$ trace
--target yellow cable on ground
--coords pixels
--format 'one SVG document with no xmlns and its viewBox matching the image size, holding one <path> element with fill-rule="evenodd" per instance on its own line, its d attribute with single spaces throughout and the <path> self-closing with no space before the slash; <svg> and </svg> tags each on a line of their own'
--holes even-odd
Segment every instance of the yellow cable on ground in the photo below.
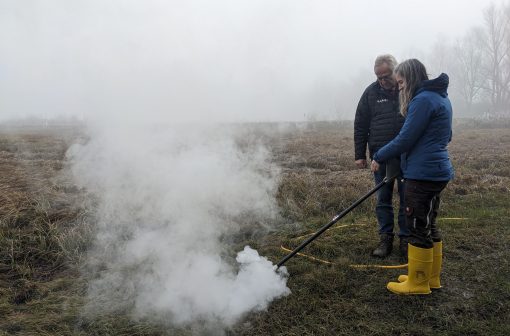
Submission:
<svg viewBox="0 0 510 336">
<path fill-rule="evenodd" d="M 348 266 L 351 267 L 361 269 L 369 268 L 390 269 L 400 269 L 407 268 L 408 264 L 396 265 L 388 265 L 366 264 L 352 264 Z M 311 260 L 323 263 L 330 265 L 336 265 L 333 262 L 322 259 L 302 253 L 298 252 L 295 254 L 304 257 Z M 343 228 L 351 226 L 365 226 L 365 224 L 346 224 L 338 226 L 331 228 L 336 229 Z M 314 232 L 308 234 L 296 237 L 291 239 L 297 239 L 306 237 L 315 234 Z M 285 247 L 281 244 L 281 249 L 287 252 L 292 252 L 292 250 Z"/>
<path fill-rule="evenodd" d="M 321 262 L 327 264 L 333 264 L 332 262 L 325 260 L 321 259 L 311 256 L 301 253 L 300 254 L 299 252 L 295 254 L 315 261 Z M 281 249 L 287 252 L 291 252 L 293 251 L 289 249 L 284 247 L 285 246 L 281 246 Z"/>
<path fill-rule="evenodd" d="M 394 265 L 387 265 L 367 264 L 350 264 L 349 267 L 361 269 L 371 268 L 390 269 L 402 269 L 407 268 L 408 264 Z M 330 265 L 336 265 L 333 262 L 322 259 L 302 253 L 299 252 L 295 254 L 298 255 L 314 261 L 315 261 Z M 288 252 L 292 252 L 293 251 L 287 248 L 282 245 L 281 248 L 284 251 Z"/>
<path fill-rule="evenodd" d="M 348 266 L 354 268 L 372 268 L 391 269 L 404 269 L 408 267 L 408 264 L 394 265 L 386 265 L 366 264 L 352 264 Z"/>
</svg>

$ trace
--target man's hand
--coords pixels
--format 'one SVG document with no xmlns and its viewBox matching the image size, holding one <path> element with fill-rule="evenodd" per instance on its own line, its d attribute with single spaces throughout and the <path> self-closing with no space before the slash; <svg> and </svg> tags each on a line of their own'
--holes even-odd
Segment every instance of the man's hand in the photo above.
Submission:
<svg viewBox="0 0 510 336">
<path fill-rule="evenodd" d="M 356 160 L 355 163 L 357 167 L 358 168 L 363 169 L 361 168 L 365 168 L 367 167 L 367 163 L 366 159 L 358 159 L 360 160 Z"/>
<path fill-rule="evenodd" d="M 379 167 L 380 167 L 379 163 L 378 163 L 374 160 L 373 159 L 371 163 L 371 167 L 370 167 L 372 172 L 378 171 Z"/>
</svg>

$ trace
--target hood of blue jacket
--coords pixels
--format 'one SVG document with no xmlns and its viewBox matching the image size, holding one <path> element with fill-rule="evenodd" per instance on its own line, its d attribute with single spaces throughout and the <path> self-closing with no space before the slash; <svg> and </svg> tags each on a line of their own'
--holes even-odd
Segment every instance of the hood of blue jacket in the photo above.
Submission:
<svg viewBox="0 0 510 336">
<path fill-rule="evenodd" d="M 416 95 L 424 91 L 430 91 L 435 92 L 439 94 L 443 97 L 448 97 L 447 90 L 449 83 L 449 78 L 447 74 L 443 73 L 434 79 L 423 81 L 418 88 L 416 92 Z"/>
</svg>

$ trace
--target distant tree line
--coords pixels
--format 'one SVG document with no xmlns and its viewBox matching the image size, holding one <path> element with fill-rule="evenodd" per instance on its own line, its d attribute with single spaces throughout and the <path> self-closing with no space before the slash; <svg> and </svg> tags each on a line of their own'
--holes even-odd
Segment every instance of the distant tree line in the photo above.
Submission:
<svg viewBox="0 0 510 336">
<path fill-rule="evenodd" d="M 481 25 L 472 27 L 465 35 L 453 42 L 442 40 L 438 40 L 431 50 L 427 57 L 431 72 L 447 72 L 450 76 L 450 95 L 455 104 L 455 109 L 463 115 L 476 116 L 486 118 L 493 118 L 510 117 L 510 2 L 498 4 L 493 3 L 484 9 L 483 16 L 483 21 Z"/>
</svg>

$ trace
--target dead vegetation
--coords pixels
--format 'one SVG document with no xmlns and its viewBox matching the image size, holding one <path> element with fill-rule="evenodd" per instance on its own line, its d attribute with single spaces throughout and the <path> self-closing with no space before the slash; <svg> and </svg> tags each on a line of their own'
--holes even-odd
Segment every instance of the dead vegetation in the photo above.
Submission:
<svg viewBox="0 0 510 336">
<path fill-rule="evenodd" d="M 272 303 L 268 311 L 252 314 L 225 333 L 231 335 L 509 335 L 510 327 L 508 322 L 510 293 L 510 209 L 510 133 L 508 125 L 477 125 L 467 121 L 457 125 L 450 151 L 456 170 L 456 177 L 444 193 L 440 223 L 445 239 L 445 255 L 444 288 L 426 297 L 396 297 L 385 290 L 386 282 L 397 277 L 400 271 L 351 268 L 350 264 L 398 264 L 397 256 L 382 261 L 370 259 L 369 252 L 377 240 L 374 214 L 374 198 L 369 199 L 337 224 L 349 225 L 330 230 L 302 252 L 333 262 L 333 266 L 299 257 L 292 258 L 287 264 L 291 275 L 288 284 L 294 294 Z M 195 326 L 172 329 L 152 321 L 132 321 L 128 313 L 86 319 L 81 312 L 87 281 L 80 270 L 93 233 L 85 192 L 76 188 L 66 173 L 64 155 L 70 144 L 81 139 L 80 131 L 69 127 L 61 129 L 0 129 L 0 317 L 0 335 L 186 335 L 209 332 Z M 300 236 L 312 232 L 330 220 L 333 215 L 348 206 L 373 186 L 372 175 L 367 171 L 353 168 L 352 129 L 350 123 L 312 123 L 282 127 L 268 124 L 253 126 L 252 140 L 263 142 L 270 148 L 273 160 L 281 169 L 277 198 L 282 216 L 281 225 L 263 236 L 242 233 L 240 244 L 250 244 L 275 262 L 285 255 L 279 245 L 293 247 L 301 242 Z"/>
</svg>

